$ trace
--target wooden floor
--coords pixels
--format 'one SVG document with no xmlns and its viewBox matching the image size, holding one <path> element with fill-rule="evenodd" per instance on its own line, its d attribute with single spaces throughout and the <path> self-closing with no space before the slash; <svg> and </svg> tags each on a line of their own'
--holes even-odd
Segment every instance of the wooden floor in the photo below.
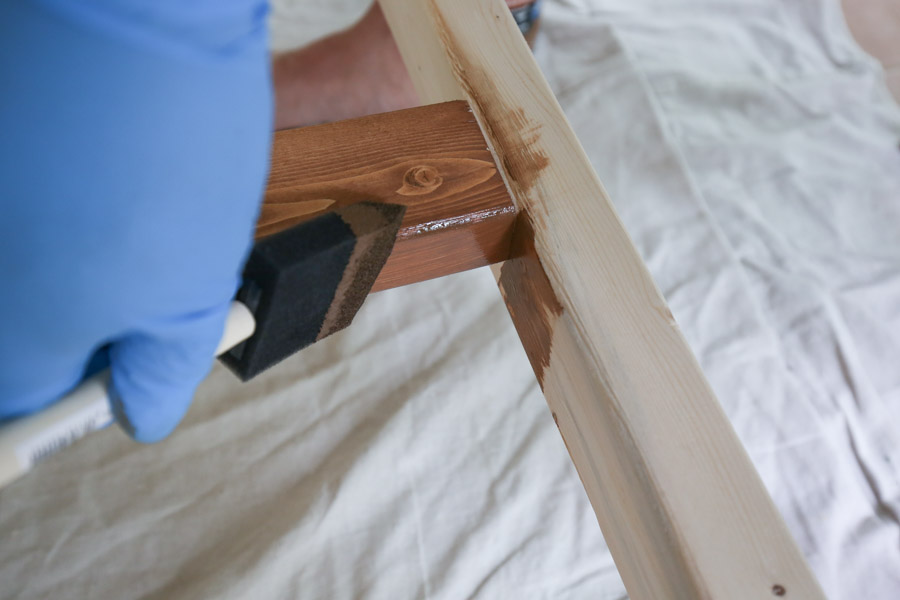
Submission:
<svg viewBox="0 0 900 600">
<path fill-rule="evenodd" d="M 900 102 L 900 2 L 896 0 L 842 0 L 842 5 L 850 30 L 862 48 L 881 62 L 885 69 L 887 85 L 896 99 Z"/>
</svg>

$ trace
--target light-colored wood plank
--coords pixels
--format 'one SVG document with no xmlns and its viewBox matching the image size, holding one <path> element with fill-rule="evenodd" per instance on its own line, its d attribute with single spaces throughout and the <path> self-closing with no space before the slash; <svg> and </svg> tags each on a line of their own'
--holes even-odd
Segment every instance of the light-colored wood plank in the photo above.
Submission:
<svg viewBox="0 0 900 600">
<path fill-rule="evenodd" d="M 714 598 L 718 599 L 815 598 L 824 597 L 621 223 L 600 182 L 501 0 L 380 0 L 423 102 L 434 102 L 461 97 L 468 99 L 493 149 L 521 214 L 513 246 L 516 257 L 502 266 L 498 283 L 632 599 Z"/>
<path fill-rule="evenodd" d="M 325 124 L 275 132 L 269 180 L 256 231 L 257 238 L 269 235 L 339 207 L 362 201 L 387 202 L 406 205 L 407 209 L 394 249 L 373 287 L 374 292 L 503 261 L 508 255 L 516 210 L 494 162 L 483 135 L 466 102 L 459 100 Z"/>
</svg>

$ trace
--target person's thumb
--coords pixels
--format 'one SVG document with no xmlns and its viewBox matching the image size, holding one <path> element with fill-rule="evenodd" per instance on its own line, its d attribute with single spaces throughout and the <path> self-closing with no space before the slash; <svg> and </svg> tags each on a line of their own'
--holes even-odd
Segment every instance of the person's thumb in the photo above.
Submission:
<svg viewBox="0 0 900 600">
<path fill-rule="evenodd" d="M 118 422 L 136 441 L 150 443 L 158 441 L 169 435 L 186 413 L 198 384 L 209 372 L 224 326 L 228 308 L 228 303 L 216 309 L 157 321 L 144 331 L 130 334 L 116 341 L 110 349 L 111 393 L 112 410 Z"/>
</svg>

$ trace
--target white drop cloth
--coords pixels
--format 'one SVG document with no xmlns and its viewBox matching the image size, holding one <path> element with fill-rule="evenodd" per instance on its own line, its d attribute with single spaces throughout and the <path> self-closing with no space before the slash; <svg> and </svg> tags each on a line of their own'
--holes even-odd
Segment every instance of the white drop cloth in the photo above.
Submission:
<svg viewBox="0 0 900 600">
<path fill-rule="evenodd" d="M 900 112 L 887 93 L 878 64 L 852 43 L 835 0 L 676 1 L 570 0 L 547 4 L 537 55 L 567 114 L 774 498 L 831 599 L 900 599 Z M 418 598 L 613 599 L 625 594 L 584 493 L 544 403 L 488 270 L 481 270 L 373 295 L 350 329 L 306 350 L 250 384 L 242 385 L 219 367 L 203 385 L 186 421 L 167 443 L 140 447 L 112 429 L 85 440 L 0 493 L 0 595 L 4 598 Z M 365 0 L 277 2 L 274 45 L 284 49 L 360 14 Z"/>
</svg>

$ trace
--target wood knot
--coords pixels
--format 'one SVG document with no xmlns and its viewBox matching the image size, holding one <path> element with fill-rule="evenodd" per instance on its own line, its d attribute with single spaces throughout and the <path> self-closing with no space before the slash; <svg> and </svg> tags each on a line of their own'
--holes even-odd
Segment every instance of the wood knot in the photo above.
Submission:
<svg viewBox="0 0 900 600">
<path fill-rule="evenodd" d="M 436 168 L 432 166 L 422 165 L 410 168 L 404 175 L 402 187 L 396 191 L 398 194 L 407 196 L 427 194 L 432 192 L 443 183 L 443 179 Z"/>
<path fill-rule="evenodd" d="M 772 588 L 772 594 L 780 597 L 785 595 L 786 591 L 785 587 L 779 584 L 775 584 Z"/>
</svg>

